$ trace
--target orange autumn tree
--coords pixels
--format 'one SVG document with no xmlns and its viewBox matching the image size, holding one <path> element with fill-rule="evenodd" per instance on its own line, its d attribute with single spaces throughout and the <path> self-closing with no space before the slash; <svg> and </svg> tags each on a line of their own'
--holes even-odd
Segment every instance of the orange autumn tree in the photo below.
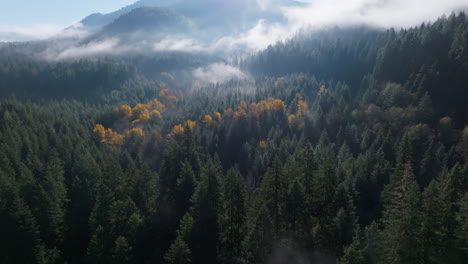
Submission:
<svg viewBox="0 0 468 264">
<path fill-rule="evenodd" d="M 124 118 L 130 118 L 132 115 L 132 108 L 130 106 L 126 105 L 121 105 L 123 106 L 118 107 L 114 110 L 114 114 L 119 117 Z"/>
<path fill-rule="evenodd" d="M 295 115 L 292 114 L 288 116 L 288 121 L 290 128 L 294 128 L 297 127 L 297 119 Z"/>
<path fill-rule="evenodd" d="M 171 137 L 180 135 L 184 134 L 185 130 L 183 126 L 181 125 L 183 124 L 177 124 L 179 125 L 175 125 L 171 131 L 168 136 Z"/>
<path fill-rule="evenodd" d="M 286 108 L 286 104 L 281 100 L 270 97 L 266 100 L 263 100 L 256 103 L 254 102 L 249 105 L 243 101 L 237 106 L 237 110 L 234 114 L 234 117 L 237 119 L 245 118 L 249 116 L 258 120 L 262 114 L 264 114 L 270 111 L 281 112 L 285 112 Z M 224 114 L 228 117 L 231 113 L 232 109 L 227 109 Z"/>
<path fill-rule="evenodd" d="M 127 132 L 127 136 L 135 136 L 144 137 L 145 135 L 144 131 L 141 129 L 137 128 L 133 128 Z"/>
<path fill-rule="evenodd" d="M 227 108 L 229 109 L 224 110 L 224 116 L 230 118 L 232 118 L 234 116 L 234 112 L 232 108 Z"/>
<path fill-rule="evenodd" d="M 197 122 L 195 121 L 187 120 L 186 123 L 186 125 L 192 132 L 196 126 Z"/>
<path fill-rule="evenodd" d="M 170 106 L 174 105 L 176 102 L 178 98 L 177 97 L 171 89 L 165 87 L 168 87 L 164 84 L 165 85 L 160 84 L 160 86 L 164 89 L 161 89 L 158 96 L 160 100 L 161 100 L 166 104 Z"/>
<path fill-rule="evenodd" d="M 212 117 L 210 116 L 212 115 L 205 115 L 203 121 L 202 121 L 205 126 L 205 127 L 209 127 L 213 125 L 214 123 L 214 121 Z"/>
<path fill-rule="evenodd" d="M 234 112 L 234 117 L 237 119 L 246 118 L 247 116 L 248 107 L 246 102 L 245 101 L 241 101 L 239 105 L 237 106 L 237 110 L 238 111 Z"/>
<path fill-rule="evenodd" d="M 97 124 L 93 130 L 93 134 L 94 133 L 96 138 L 102 142 L 107 144 L 116 145 L 122 145 L 124 141 L 124 136 L 119 134 L 111 129 L 110 128 L 106 129 L 101 124 Z"/>
<path fill-rule="evenodd" d="M 297 104 L 297 116 L 299 117 L 303 117 L 308 112 L 309 108 L 307 102 L 303 100 L 299 100 Z"/>
<path fill-rule="evenodd" d="M 222 117 L 221 113 L 219 112 L 215 112 L 214 117 L 216 121 L 221 121 Z"/>
</svg>

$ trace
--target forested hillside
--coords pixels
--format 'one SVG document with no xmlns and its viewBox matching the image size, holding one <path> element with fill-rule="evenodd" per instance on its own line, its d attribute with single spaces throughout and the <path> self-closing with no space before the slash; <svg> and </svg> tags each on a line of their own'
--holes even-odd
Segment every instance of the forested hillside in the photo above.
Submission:
<svg viewBox="0 0 468 264">
<path fill-rule="evenodd" d="M 240 60 L 239 65 L 251 77 L 214 84 L 205 84 L 187 77 L 186 71 L 214 61 L 212 57 L 181 53 L 161 54 L 150 57 L 119 58 L 113 57 L 47 63 L 11 52 L 22 48 L 14 45 L 0 46 L 0 263 L 338 263 L 343 264 L 376 263 L 465 263 L 468 258 L 468 50 L 468 17 L 462 13 L 411 29 L 385 31 L 363 27 L 331 29 L 316 33 L 302 32 L 295 38 Z"/>
</svg>

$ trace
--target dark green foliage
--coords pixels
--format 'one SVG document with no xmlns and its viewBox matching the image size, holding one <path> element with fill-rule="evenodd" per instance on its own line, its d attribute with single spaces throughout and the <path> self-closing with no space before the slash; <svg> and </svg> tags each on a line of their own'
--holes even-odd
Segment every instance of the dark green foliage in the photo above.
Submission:
<svg viewBox="0 0 468 264">
<path fill-rule="evenodd" d="M 312 263 L 464 263 L 468 257 L 468 134 L 466 106 L 467 60 L 467 19 L 461 14 L 440 19 L 433 24 L 406 30 L 334 29 L 311 37 L 303 36 L 272 47 L 242 61 L 241 66 L 252 70 L 254 80 L 236 80 L 194 89 L 161 73 L 166 67 L 175 71 L 183 67 L 196 67 L 209 59 L 185 54 L 160 54 L 153 57 L 133 57 L 123 64 L 119 59 L 55 63 L 43 63 L 18 55 L 9 44 L 0 48 L 0 94 L 18 99 L 0 99 L 0 263 L 263 263 L 289 256 Z M 112 110 L 121 104 L 133 105 L 154 99 L 166 85 L 178 96 L 174 105 L 167 104 L 162 120 L 141 126 L 145 136 L 125 136 L 123 145 L 108 145 L 93 135 L 93 127 L 99 122 L 123 135 L 127 132 Z M 286 105 L 284 110 L 251 113 L 255 103 L 270 97 L 278 99 Z M 218 112 L 222 115 L 210 124 L 202 123 L 203 117 Z M 176 124 L 184 126 L 183 133 L 168 136 Z M 303 99 L 309 107 L 300 115 L 297 102 Z M 235 113 L 242 100 L 246 102 L 246 113 Z M 190 129 L 187 120 L 197 121 Z"/>
</svg>

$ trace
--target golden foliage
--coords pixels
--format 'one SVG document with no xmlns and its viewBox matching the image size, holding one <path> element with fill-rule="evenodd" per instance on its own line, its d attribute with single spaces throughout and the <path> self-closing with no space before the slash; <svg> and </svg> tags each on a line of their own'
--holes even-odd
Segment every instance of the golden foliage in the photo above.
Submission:
<svg viewBox="0 0 468 264">
<path fill-rule="evenodd" d="M 114 132 L 112 136 L 109 140 L 109 144 L 116 145 L 122 145 L 124 142 L 124 136 L 115 132 Z"/>
<path fill-rule="evenodd" d="M 195 121 L 187 120 L 186 123 L 186 125 L 192 132 L 196 126 L 197 122 Z"/>
<path fill-rule="evenodd" d="M 167 105 L 172 106 L 177 100 L 177 96 L 175 96 L 173 92 L 168 88 L 163 88 L 165 89 L 161 89 L 159 93 L 159 98 Z"/>
<path fill-rule="evenodd" d="M 160 111 L 156 110 L 153 110 L 151 113 L 151 118 L 154 120 L 160 120 L 162 119 L 162 115 Z"/>
<path fill-rule="evenodd" d="M 229 109 L 224 110 L 224 116 L 231 118 L 234 116 L 234 112 L 232 108 L 227 108 Z"/>
<path fill-rule="evenodd" d="M 216 120 L 216 121 L 220 121 L 222 118 L 222 117 L 221 113 L 217 112 L 215 112 L 214 117 Z"/>
<path fill-rule="evenodd" d="M 246 102 L 245 101 L 241 101 L 237 108 L 238 111 L 243 111 L 241 110 L 246 111 L 248 110 L 248 106 Z"/>
<path fill-rule="evenodd" d="M 170 90 L 167 88 L 163 88 L 165 89 L 161 89 L 159 93 L 159 98 L 163 98 L 169 95 Z M 161 87 L 165 87 L 165 83 L 164 85 L 160 85 Z"/>
<path fill-rule="evenodd" d="M 94 127 L 93 132 L 96 136 L 97 137 L 102 140 L 103 139 L 106 137 L 106 131 L 103 125 L 99 124 L 96 124 L 95 129 Z"/>
<path fill-rule="evenodd" d="M 247 118 L 245 117 L 250 116 L 256 119 L 260 119 L 261 115 L 269 111 L 285 112 L 286 108 L 286 104 L 281 100 L 270 97 L 266 100 L 263 100 L 257 103 L 253 102 L 248 106 L 243 100 L 237 107 L 237 111 L 233 112 L 230 108 L 224 111 L 224 115 L 229 117 L 233 114 L 236 119 Z"/>
<path fill-rule="evenodd" d="M 134 126 L 138 124 L 145 124 L 149 121 L 151 120 L 150 115 L 145 113 L 144 113 L 140 115 L 140 118 L 135 120 L 131 122 L 131 126 Z"/>
<path fill-rule="evenodd" d="M 133 128 L 127 132 L 127 135 L 130 136 L 135 136 L 144 137 L 145 135 L 145 134 L 142 129 L 137 128 Z"/>
<path fill-rule="evenodd" d="M 289 125 L 292 129 L 293 128 L 297 126 L 297 120 L 295 115 L 291 114 L 290 116 L 289 114 L 288 121 Z"/>
<path fill-rule="evenodd" d="M 237 119 L 242 119 L 247 117 L 247 112 L 243 110 L 239 110 L 234 113 L 234 117 Z"/>
<path fill-rule="evenodd" d="M 205 126 L 205 127 L 209 127 L 214 124 L 214 121 L 212 117 L 210 116 L 212 115 L 205 115 L 203 121 L 202 121 Z"/>
<path fill-rule="evenodd" d="M 276 111 L 280 111 L 284 112 L 286 108 L 286 104 L 281 100 L 279 99 L 275 99 L 270 97 L 268 100 L 268 108 L 273 110 Z"/>
<path fill-rule="evenodd" d="M 118 145 L 122 145 L 124 140 L 124 137 L 111 129 L 110 128 L 106 129 L 101 124 L 97 124 L 93 130 L 94 133 L 97 138 L 102 142 L 107 144 Z"/>
<path fill-rule="evenodd" d="M 260 141 L 258 145 L 258 147 L 262 149 L 266 148 L 267 144 L 267 142 L 265 141 Z"/>
<path fill-rule="evenodd" d="M 297 104 L 297 115 L 298 117 L 302 117 L 306 114 L 309 109 L 307 102 L 303 100 L 299 100 Z"/>
<path fill-rule="evenodd" d="M 160 112 L 165 110 L 165 105 L 156 99 L 152 99 L 154 100 L 149 101 L 147 105 L 147 108 L 151 110 L 155 110 L 160 111 Z"/>
<path fill-rule="evenodd" d="M 121 105 L 123 106 L 117 107 L 114 111 L 115 115 L 120 117 L 124 117 L 128 118 L 132 116 L 132 110 L 130 106 L 126 105 Z"/>
<path fill-rule="evenodd" d="M 139 119 L 142 114 L 148 114 L 148 105 L 144 104 L 137 104 L 132 110 L 133 115 L 132 115 L 134 119 Z"/>
<path fill-rule="evenodd" d="M 180 124 L 179 124 L 175 126 L 174 126 L 170 134 L 168 135 L 171 136 L 182 135 L 185 131 L 184 127 Z"/>
</svg>

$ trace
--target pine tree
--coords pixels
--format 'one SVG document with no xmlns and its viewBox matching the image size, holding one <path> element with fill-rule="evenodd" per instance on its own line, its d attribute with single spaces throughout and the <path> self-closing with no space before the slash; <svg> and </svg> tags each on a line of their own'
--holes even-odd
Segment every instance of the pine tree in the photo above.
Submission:
<svg viewBox="0 0 468 264">
<path fill-rule="evenodd" d="M 191 263 L 191 257 L 192 253 L 189 247 L 188 242 L 191 238 L 191 232 L 193 224 L 193 219 L 190 214 L 187 213 L 182 219 L 180 223 L 180 226 L 176 233 L 176 238 L 171 245 L 167 253 L 165 254 L 164 259 L 166 263 L 173 264 L 184 264 Z"/>
<path fill-rule="evenodd" d="M 227 173 L 224 183 L 224 188 L 223 203 L 221 213 L 219 217 L 220 221 L 220 234 L 219 236 L 220 244 L 218 260 L 223 263 L 237 263 L 242 254 L 242 242 L 245 236 L 245 222 L 247 205 L 246 204 L 246 192 L 243 179 L 238 170 L 239 169 L 230 169 Z"/>
<path fill-rule="evenodd" d="M 281 228 L 283 212 L 285 205 L 286 185 L 285 187 L 284 173 L 281 166 L 281 163 L 278 157 L 274 157 L 273 166 L 267 171 L 263 177 L 260 189 L 260 195 L 262 200 L 266 205 L 269 210 L 272 217 L 275 229 L 278 235 L 282 231 Z"/>
<path fill-rule="evenodd" d="M 353 238 L 353 242 L 345 248 L 344 253 L 344 255 L 339 259 L 338 263 L 341 264 L 363 264 L 367 263 L 365 258 L 364 255 L 364 251 L 361 249 L 359 236 L 358 234 Z"/>
<path fill-rule="evenodd" d="M 193 204 L 192 212 L 194 221 L 193 228 L 193 235 L 189 245 L 193 252 L 193 262 L 198 263 L 216 263 L 218 244 L 218 239 L 219 231 L 218 227 L 219 221 L 218 217 L 221 204 L 222 191 L 222 187 L 220 182 L 221 174 L 220 168 L 213 161 L 209 160 L 206 165 L 202 170 L 200 182 L 197 187 L 192 200 Z"/>
<path fill-rule="evenodd" d="M 175 198 L 176 199 L 175 204 L 174 210 L 176 211 L 176 217 L 181 218 L 187 211 L 191 205 L 191 197 L 192 197 L 196 187 L 196 179 L 195 174 L 189 162 L 185 161 L 182 165 L 179 177 L 177 180 L 177 184 Z"/>
<path fill-rule="evenodd" d="M 249 230 L 244 243 L 245 253 L 244 252 L 245 257 L 249 263 L 264 263 L 267 257 L 270 253 L 272 248 L 274 236 L 274 224 L 270 215 L 269 210 L 265 205 L 261 205 L 258 209 L 250 215 L 248 224 Z"/>
<path fill-rule="evenodd" d="M 118 264 L 122 264 L 131 263 L 132 257 L 132 248 L 124 237 L 120 236 L 115 240 L 115 244 L 114 247 L 112 251 L 112 263 Z"/>
<path fill-rule="evenodd" d="M 420 197 L 419 188 L 416 182 L 415 177 L 412 171 L 411 164 L 408 162 L 404 168 L 401 176 L 394 177 L 388 187 L 386 200 L 384 206 L 383 218 L 382 218 L 385 248 L 383 254 L 384 263 L 418 263 L 421 259 L 421 253 L 419 228 L 420 224 Z"/>
<path fill-rule="evenodd" d="M 423 249 L 423 259 L 424 263 L 442 263 L 444 258 L 442 249 L 445 247 L 447 236 L 447 228 L 444 222 L 445 212 L 446 210 L 445 205 L 441 196 L 441 185 L 434 179 L 423 192 L 421 219 L 421 249 Z"/>
</svg>

